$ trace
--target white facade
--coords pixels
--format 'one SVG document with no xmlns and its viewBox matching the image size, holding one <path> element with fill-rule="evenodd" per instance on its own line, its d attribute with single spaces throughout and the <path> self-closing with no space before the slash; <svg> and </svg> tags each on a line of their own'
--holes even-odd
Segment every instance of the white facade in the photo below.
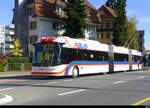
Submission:
<svg viewBox="0 0 150 108">
<path fill-rule="evenodd" d="M 62 29 L 57 28 L 59 29 L 57 29 L 53 27 L 55 22 L 59 23 L 58 24 L 63 22 L 61 20 L 57 20 L 45 18 L 38 17 L 34 18 L 30 16 L 29 17 L 29 23 L 32 23 L 30 22 L 36 21 L 36 29 L 33 30 L 29 30 L 29 36 L 37 35 L 39 37 L 37 38 L 47 37 L 58 36 L 58 35 L 62 36 L 64 32 L 64 30 Z M 85 31 L 85 39 L 96 40 L 98 35 L 97 32 L 97 26 L 95 25 L 88 25 L 87 29 Z M 30 24 L 28 25 L 30 26 Z M 30 27 L 28 28 L 30 29 Z"/>
<path fill-rule="evenodd" d="M 0 54 L 9 54 L 9 49 L 12 48 L 13 48 L 13 46 L 11 42 L 14 40 L 14 27 L 12 26 L 6 26 L 0 25 Z"/>
<path fill-rule="evenodd" d="M 29 39 L 28 39 L 30 44 L 28 45 L 29 49 L 29 56 L 31 57 L 34 52 L 34 48 L 32 47 L 33 43 L 34 43 L 39 39 L 44 37 L 48 37 L 63 36 L 64 31 L 65 32 L 62 28 L 61 30 L 62 22 L 61 20 L 47 18 L 39 17 L 35 17 L 29 16 Z M 95 25 L 90 24 L 85 31 L 85 39 L 94 40 L 96 40 L 98 36 L 97 36 L 98 34 L 96 28 L 97 30 L 97 26 Z M 31 31 L 31 22 L 35 22 L 35 25 L 33 26 L 36 26 L 34 30 L 33 28 Z M 36 37 L 33 39 L 31 38 Z"/>
</svg>

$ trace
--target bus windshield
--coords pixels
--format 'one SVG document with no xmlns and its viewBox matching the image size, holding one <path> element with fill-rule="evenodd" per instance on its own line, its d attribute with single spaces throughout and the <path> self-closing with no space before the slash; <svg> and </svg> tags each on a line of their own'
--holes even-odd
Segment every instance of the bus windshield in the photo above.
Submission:
<svg viewBox="0 0 150 108">
<path fill-rule="evenodd" d="M 34 59 L 34 66 L 43 67 L 45 67 L 57 65 L 58 61 L 57 63 L 58 60 L 59 54 L 60 51 L 59 50 L 59 45 L 55 43 L 38 43 L 36 46 L 35 56 Z"/>
</svg>

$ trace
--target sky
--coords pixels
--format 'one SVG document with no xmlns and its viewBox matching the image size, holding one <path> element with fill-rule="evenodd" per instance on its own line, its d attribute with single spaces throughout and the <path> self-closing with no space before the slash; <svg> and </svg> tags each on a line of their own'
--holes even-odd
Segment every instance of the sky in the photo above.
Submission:
<svg viewBox="0 0 150 108">
<path fill-rule="evenodd" d="M 150 13 L 149 15 L 150 9 L 150 0 L 127 0 L 127 9 L 126 7 L 127 12 L 127 16 L 132 16 L 136 17 L 137 21 L 138 19 L 137 29 L 140 30 L 145 30 L 145 45 L 146 49 L 150 49 Z M 0 0 L 0 25 L 13 25 L 11 24 L 13 16 L 13 12 L 12 10 L 14 7 L 14 0 Z M 88 0 L 89 2 L 97 8 L 98 8 L 105 4 L 106 0 Z M 19 0 L 21 1 L 23 0 Z"/>
</svg>

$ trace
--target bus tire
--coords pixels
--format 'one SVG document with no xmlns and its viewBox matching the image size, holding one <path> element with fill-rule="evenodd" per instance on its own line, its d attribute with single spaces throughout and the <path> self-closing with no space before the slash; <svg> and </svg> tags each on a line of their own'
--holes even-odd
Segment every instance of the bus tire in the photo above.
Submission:
<svg viewBox="0 0 150 108">
<path fill-rule="evenodd" d="M 76 66 L 75 66 L 72 71 L 72 78 L 75 78 L 79 76 L 79 68 Z"/>
</svg>

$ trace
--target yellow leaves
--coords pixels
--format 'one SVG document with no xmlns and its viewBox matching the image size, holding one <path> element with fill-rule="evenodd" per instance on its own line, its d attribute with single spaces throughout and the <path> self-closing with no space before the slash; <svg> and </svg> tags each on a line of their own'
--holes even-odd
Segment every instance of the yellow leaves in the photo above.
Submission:
<svg viewBox="0 0 150 108">
<path fill-rule="evenodd" d="M 24 51 L 21 49 L 15 48 L 17 49 L 13 49 L 9 51 L 12 52 L 13 55 L 16 56 L 22 56 L 22 54 L 20 54 Z"/>
<path fill-rule="evenodd" d="M 15 48 L 20 48 L 21 46 L 21 44 L 19 40 L 17 39 L 16 39 L 13 44 Z"/>
<path fill-rule="evenodd" d="M 20 49 L 21 45 L 20 41 L 17 39 L 13 42 L 14 49 L 12 49 L 9 51 L 13 54 L 11 55 L 18 56 L 22 56 L 23 50 L 24 49 Z"/>
</svg>

